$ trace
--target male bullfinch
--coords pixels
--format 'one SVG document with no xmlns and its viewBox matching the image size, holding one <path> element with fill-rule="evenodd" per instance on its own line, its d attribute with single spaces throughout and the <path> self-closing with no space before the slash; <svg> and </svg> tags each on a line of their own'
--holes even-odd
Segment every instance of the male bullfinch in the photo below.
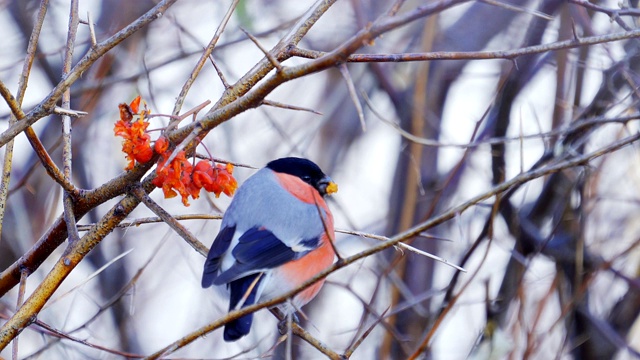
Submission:
<svg viewBox="0 0 640 360">
<path fill-rule="evenodd" d="M 331 265 L 335 255 L 331 242 L 334 238 L 333 217 L 323 197 L 337 191 L 337 185 L 314 163 L 306 159 L 288 157 L 272 161 L 248 179 L 237 191 L 222 220 L 221 228 L 210 249 L 204 267 L 202 287 L 226 284 L 230 290 L 229 311 L 234 310 L 244 297 L 243 307 L 279 296 L 297 287 Z M 291 302 L 278 306 L 282 311 L 291 314 L 314 298 L 322 286 L 324 281 L 319 281 L 296 295 Z M 251 327 L 253 313 L 226 324 L 224 331 L 224 341 L 234 341 L 248 334 Z"/>
</svg>

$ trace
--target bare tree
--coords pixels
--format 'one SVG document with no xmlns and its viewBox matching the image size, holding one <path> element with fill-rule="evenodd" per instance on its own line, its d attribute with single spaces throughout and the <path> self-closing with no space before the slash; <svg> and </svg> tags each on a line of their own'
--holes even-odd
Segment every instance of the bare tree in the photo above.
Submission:
<svg viewBox="0 0 640 360">
<path fill-rule="evenodd" d="M 441 0 L 424 3 L 379 0 L 295 2 L 118 1 L 53 3 L 33 1 L 6 1 L 7 49 L 0 49 L 0 92 L 6 104 L 0 142 L 4 152 L 0 199 L 0 319 L 0 355 L 13 358 L 50 357 L 302 357 L 406 359 L 429 358 L 565 358 L 593 359 L 640 357 L 631 329 L 639 315 L 637 171 L 639 55 L 636 3 L 609 5 L 576 0 L 498 1 Z M 229 198 L 203 195 L 186 210 L 180 201 L 161 197 L 162 165 L 180 157 L 234 165 L 239 183 L 269 159 L 292 154 L 312 158 L 342 184 L 332 204 L 339 229 L 337 262 L 302 287 L 273 300 L 227 312 L 224 288 L 206 292 L 199 287 L 202 263 Z M 217 328 L 248 313 L 275 306 L 326 276 L 329 280 L 319 297 L 306 308 L 302 323 L 290 323 L 290 332 L 280 335 L 275 324 L 284 317 L 276 310 L 258 312 L 251 335 L 234 344 L 224 344 Z M 149 146 L 149 159 L 131 157 L 127 169 L 113 128 L 118 117 L 139 114 L 146 119 L 145 143 L 166 141 L 166 156 Z M 131 101 L 139 94 L 147 105 L 141 113 Z"/>
</svg>

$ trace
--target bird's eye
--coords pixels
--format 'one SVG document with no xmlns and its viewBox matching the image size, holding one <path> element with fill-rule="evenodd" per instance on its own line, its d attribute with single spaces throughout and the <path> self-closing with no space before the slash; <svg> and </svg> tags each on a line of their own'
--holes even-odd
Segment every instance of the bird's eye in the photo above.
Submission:
<svg viewBox="0 0 640 360">
<path fill-rule="evenodd" d="M 305 175 L 300 177 L 302 178 L 301 179 L 305 182 L 310 183 L 311 181 L 311 176 Z"/>
</svg>

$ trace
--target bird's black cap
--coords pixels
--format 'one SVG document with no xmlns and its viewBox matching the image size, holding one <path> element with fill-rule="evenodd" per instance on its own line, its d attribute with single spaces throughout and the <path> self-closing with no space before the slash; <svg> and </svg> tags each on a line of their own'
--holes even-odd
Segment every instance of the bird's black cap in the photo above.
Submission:
<svg viewBox="0 0 640 360">
<path fill-rule="evenodd" d="M 323 172 L 318 165 L 308 159 L 293 157 L 285 157 L 269 162 L 266 167 L 276 172 L 289 174 L 298 177 L 318 190 L 322 196 L 333 193 L 337 191 L 337 185 L 325 174 Z"/>
</svg>

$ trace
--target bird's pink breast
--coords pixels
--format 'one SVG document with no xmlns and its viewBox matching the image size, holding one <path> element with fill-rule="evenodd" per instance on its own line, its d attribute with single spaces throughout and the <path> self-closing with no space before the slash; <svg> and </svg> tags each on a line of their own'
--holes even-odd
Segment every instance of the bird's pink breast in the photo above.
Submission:
<svg viewBox="0 0 640 360">
<path fill-rule="evenodd" d="M 327 231 L 321 237 L 320 246 L 316 249 L 310 252 L 298 260 L 291 261 L 273 270 L 274 271 L 272 285 L 280 287 L 280 294 L 287 292 L 298 287 L 308 280 L 327 268 L 333 263 L 335 255 L 333 247 L 330 243 L 335 236 L 334 229 L 333 218 L 326 203 L 322 197 L 314 188 L 297 177 L 288 174 L 280 173 L 276 173 L 279 183 L 289 192 L 299 200 L 308 204 L 313 204 L 323 209 L 326 216 L 323 221 Z M 320 290 L 324 282 L 324 279 L 317 282 L 294 297 L 294 305 L 299 308 L 313 299 Z M 265 291 L 271 293 L 272 288 Z"/>
<path fill-rule="evenodd" d="M 276 173 L 277 178 L 281 185 L 285 189 L 298 199 L 309 204 L 314 204 L 316 203 L 326 210 L 327 208 L 325 201 L 315 189 L 310 185 L 306 183 L 299 178 L 295 176 L 283 173 Z"/>
</svg>

